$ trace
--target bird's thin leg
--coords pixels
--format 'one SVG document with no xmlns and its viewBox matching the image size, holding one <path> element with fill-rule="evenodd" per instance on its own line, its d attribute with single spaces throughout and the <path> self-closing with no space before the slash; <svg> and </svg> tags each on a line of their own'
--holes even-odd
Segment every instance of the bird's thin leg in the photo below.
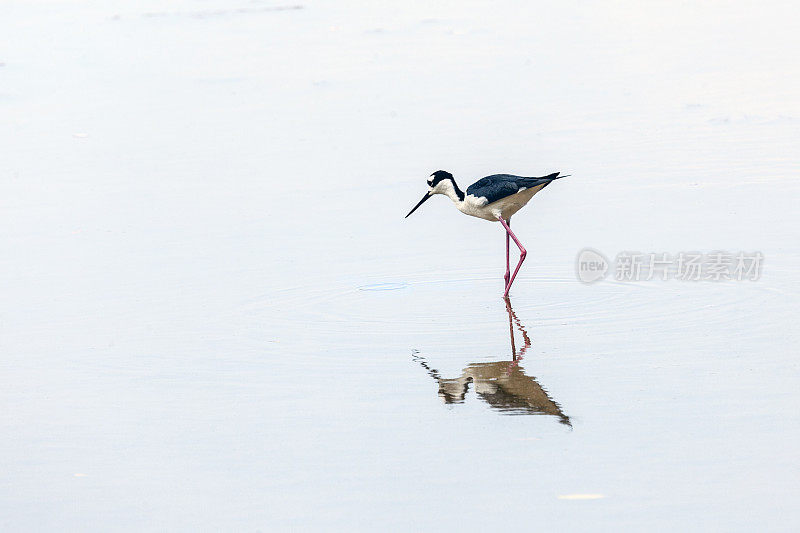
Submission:
<svg viewBox="0 0 800 533">
<path fill-rule="evenodd" d="M 510 237 L 507 231 L 506 236 L 506 271 L 504 276 L 505 286 L 509 286 L 508 285 L 510 278 Z M 510 218 L 507 225 L 510 227 Z"/>
<path fill-rule="evenodd" d="M 498 217 L 498 219 L 504 227 L 506 229 L 507 233 L 514 241 L 520 250 L 520 260 L 507 285 L 503 296 L 507 297 L 512 284 L 520 268 L 526 257 L 527 253 L 525 249 L 514 233 L 511 230 L 509 226 L 506 222 L 502 217 Z"/>
</svg>

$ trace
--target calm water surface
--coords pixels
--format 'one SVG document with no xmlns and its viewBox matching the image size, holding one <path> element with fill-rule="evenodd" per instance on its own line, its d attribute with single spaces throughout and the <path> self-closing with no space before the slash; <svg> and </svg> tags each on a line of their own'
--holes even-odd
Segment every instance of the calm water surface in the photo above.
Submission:
<svg viewBox="0 0 800 533">
<path fill-rule="evenodd" d="M 790 531 L 799 528 L 798 327 L 800 84 L 798 17 L 794 5 L 636 3 L 539 5 L 461 2 L 414 8 L 388 3 L 187 2 L 10 2 L 0 18 L 0 218 L 0 332 L 0 529 L 5 531 L 280 530 L 651 530 Z M 573 175 L 543 190 L 513 222 L 529 253 L 508 304 L 501 299 L 504 238 L 500 226 L 460 215 L 443 197 L 432 200 L 407 220 L 402 219 L 425 189 L 425 178 L 439 167 L 452 171 L 463 186 L 495 171 L 539 175 L 559 170 Z M 586 246 L 604 252 L 761 251 L 765 259 L 761 280 L 734 282 L 577 282 L 575 256 Z"/>
</svg>

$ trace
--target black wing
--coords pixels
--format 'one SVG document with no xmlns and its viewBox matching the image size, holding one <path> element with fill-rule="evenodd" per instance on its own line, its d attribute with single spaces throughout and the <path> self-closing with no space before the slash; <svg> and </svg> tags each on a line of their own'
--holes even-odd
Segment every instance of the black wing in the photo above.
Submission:
<svg viewBox="0 0 800 533">
<path fill-rule="evenodd" d="M 565 176 L 560 176 L 558 172 L 542 177 L 526 177 L 504 174 L 500 174 L 488 176 L 481 179 L 469 186 L 466 190 L 467 195 L 486 198 L 486 203 L 489 204 L 523 190 L 532 188 L 540 185 L 545 186 L 554 180 Z"/>
</svg>

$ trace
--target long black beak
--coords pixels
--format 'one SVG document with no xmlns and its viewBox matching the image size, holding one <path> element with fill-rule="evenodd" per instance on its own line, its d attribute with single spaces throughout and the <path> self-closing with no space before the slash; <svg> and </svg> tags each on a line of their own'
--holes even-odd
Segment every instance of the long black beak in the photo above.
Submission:
<svg viewBox="0 0 800 533">
<path fill-rule="evenodd" d="M 425 195 L 419 202 L 405 217 L 406 219 L 409 216 L 416 210 L 427 200 L 432 196 L 430 193 L 426 193 Z"/>
</svg>

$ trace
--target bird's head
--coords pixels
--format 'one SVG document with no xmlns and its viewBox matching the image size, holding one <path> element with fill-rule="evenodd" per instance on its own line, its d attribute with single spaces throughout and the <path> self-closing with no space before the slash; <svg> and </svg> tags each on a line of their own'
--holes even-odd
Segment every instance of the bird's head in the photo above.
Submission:
<svg viewBox="0 0 800 533">
<path fill-rule="evenodd" d="M 427 200 L 432 196 L 436 194 L 449 194 L 450 192 L 455 190 L 455 182 L 452 174 L 446 171 L 439 170 L 430 175 L 427 181 L 428 191 L 425 195 L 411 211 L 406 215 L 406 219 L 409 216 Z"/>
</svg>

